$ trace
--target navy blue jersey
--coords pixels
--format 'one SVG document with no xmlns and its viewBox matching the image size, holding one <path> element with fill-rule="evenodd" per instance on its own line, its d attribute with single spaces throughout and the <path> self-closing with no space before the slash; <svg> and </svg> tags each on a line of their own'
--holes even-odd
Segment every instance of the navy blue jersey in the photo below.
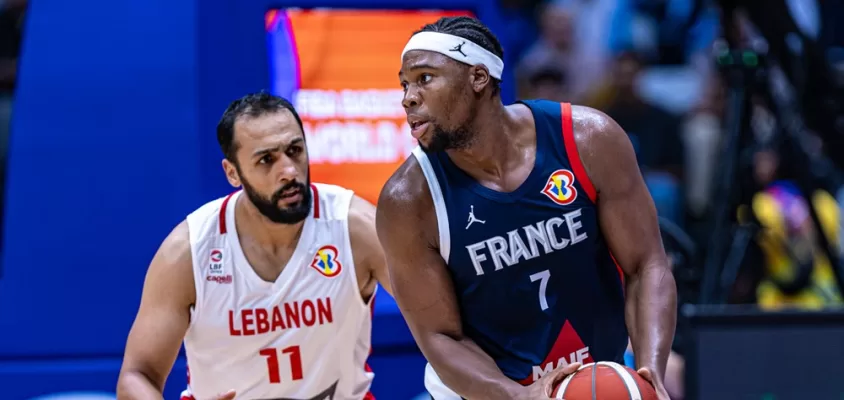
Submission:
<svg viewBox="0 0 844 400">
<path fill-rule="evenodd" d="M 414 152 L 428 180 L 437 213 L 441 252 L 454 283 L 465 334 L 491 356 L 506 376 L 527 385 L 555 367 L 573 362 L 613 361 L 623 364 L 628 338 L 624 316 L 623 275 L 611 255 L 598 225 L 595 191 L 580 161 L 574 140 L 570 105 L 542 100 L 523 101 L 533 113 L 536 129 L 536 154 L 534 168 L 521 186 L 509 193 L 498 192 L 482 186 L 455 165 L 445 152 L 425 154 L 417 148 Z"/>
</svg>

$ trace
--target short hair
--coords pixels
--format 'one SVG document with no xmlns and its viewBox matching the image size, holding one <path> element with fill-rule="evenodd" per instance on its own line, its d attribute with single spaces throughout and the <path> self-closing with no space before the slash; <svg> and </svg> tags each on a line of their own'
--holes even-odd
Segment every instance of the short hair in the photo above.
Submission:
<svg viewBox="0 0 844 400">
<path fill-rule="evenodd" d="M 217 139 L 224 156 L 230 161 L 237 164 L 235 154 L 238 148 L 234 138 L 234 127 L 238 118 L 245 116 L 253 118 L 284 110 L 290 111 L 293 115 L 299 127 L 304 132 L 303 125 L 300 117 L 291 102 L 284 98 L 261 91 L 257 93 L 248 94 L 230 103 L 224 112 L 217 126 Z"/>
<path fill-rule="evenodd" d="M 489 28 L 476 18 L 464 16 L 458 16 L 454 17 L 443 17 L 431 24 L 427 24 L 413 34 L 424 32 L 436 32 L 448 34 L 460 37 L 468 40 L 478 45 L 494 54 L 503 60 L 504 56 L 504 51 L 499 41 Z M 492 83 L 493 94 L 498 94 L 500 90 L 500 80 L 491 77 Z"/>
</svg>

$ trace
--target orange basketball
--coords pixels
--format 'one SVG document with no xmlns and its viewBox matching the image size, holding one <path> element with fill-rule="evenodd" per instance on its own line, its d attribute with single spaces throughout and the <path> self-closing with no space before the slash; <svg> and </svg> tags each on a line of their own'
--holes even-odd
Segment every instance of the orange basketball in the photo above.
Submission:
<svg viewBox="0 0 844 400">
<path fill-rule="evenodd" d="M 566 377 L 553 392 L 553 398 L 570 400 L 658 400 L 654 387 L 635 371 L 625 366 L 612 362 L 598 362 L 581 366 L 578 371 Z"/>
</svg>

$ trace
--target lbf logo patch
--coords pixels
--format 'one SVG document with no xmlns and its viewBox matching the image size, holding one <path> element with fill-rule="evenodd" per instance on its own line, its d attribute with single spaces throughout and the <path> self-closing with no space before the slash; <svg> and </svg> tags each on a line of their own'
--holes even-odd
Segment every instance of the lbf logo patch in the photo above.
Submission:
<svg viewBox="0 0 844 400">
<path fill-rule="evenodd" d="M 212 275 L 223 275 L 223 253 L 221 249 L 215 249 L 217 248 L 211 250 L 209 258 L 209 273 Z"/>
<path fill-rule="evenodd" d="M 318 249 L 310 265 L 313 268 L 326 277 L 333 277 L 338 275 L 342 269 L 342 265 L 339 260 L 339 253 L 336 247 L 331 245 L 327 245 Z"/>
<path fill-rule="evenodd" d="M 575 201 L 578 192 L 574 186 L 575 179 L 574 175 L 571 171 L 564 169 L 560 169 L 551 174 L 542 192 L 544 194 L 557 204 L 562 205 L 568 205 Z"/>
</svg>

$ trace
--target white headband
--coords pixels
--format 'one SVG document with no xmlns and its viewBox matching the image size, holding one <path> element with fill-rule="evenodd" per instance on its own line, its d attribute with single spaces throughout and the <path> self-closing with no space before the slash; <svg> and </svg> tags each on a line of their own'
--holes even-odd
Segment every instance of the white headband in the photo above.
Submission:
<svg viewBox="0 0 844 400">
<path fill-rule="evenodd" d="M 402 59 L 407 52 L 415 50 L 423 50 L 437 52 L 464 64 L 473 65 L 482 64 L 486 66 L 491 77 L 500 80 L 503 72 L 503 60 L 489 51 L 467 39 L 461 37 L 443 33 L 425 31 L 427 32 L 420 32 L 412 36 L 402 52 Z"/>
</svg>

